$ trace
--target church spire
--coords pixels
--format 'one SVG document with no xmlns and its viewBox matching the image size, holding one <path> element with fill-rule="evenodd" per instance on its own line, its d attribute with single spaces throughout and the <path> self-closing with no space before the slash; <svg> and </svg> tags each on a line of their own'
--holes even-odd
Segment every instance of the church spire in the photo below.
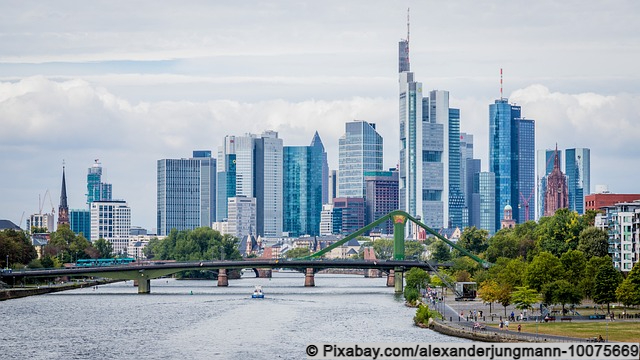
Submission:
<svg viewBox="0 0 640 360">
<path fill-rule="evenodd" d="M 58 213 L 58 220 L 57 224 L 59 226 L 64 224 L 69 225 L 69 212 L 67 200 L 66 186 L 65 175 L 65 167 L 63 162 L 62 186 L 61 188 L 60 203 Z"/>
</svg>

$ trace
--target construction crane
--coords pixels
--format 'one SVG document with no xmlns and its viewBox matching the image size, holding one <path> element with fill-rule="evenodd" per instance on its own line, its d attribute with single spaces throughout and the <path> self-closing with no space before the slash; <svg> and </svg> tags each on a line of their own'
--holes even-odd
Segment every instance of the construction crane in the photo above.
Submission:
<svg viewBox="0 0 640 360">
<path fill-rule="evenodd" d="M 529 217 L 529 203 L 532 197 L 535 190 L 532 190 L 532 191 L 526 199 L 525 198 L 521 191 L 520 193 L 519 193 L 523 204 L 525 208 L 525 221 L 527 221 L 531 220 Z"/>
<path fill-rule="evenodd" d="M 42 212 L 47 195 L 49 198 L 50 203 L 51 207 L 51 214 L 54 214 L 55 212 L 55 208 L 53 204 L 49 189 L 47 189 L 44 196 L 43 195 L 42 200 L 39 195 L 39 214 L 42 214 Z"/>
</svg>

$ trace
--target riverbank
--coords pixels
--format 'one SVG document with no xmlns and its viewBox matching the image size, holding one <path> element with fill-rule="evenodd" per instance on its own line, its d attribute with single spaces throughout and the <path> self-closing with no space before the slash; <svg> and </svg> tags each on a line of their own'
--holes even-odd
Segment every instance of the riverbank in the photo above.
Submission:
<svg viewBox="0 0 640 360">
<path fill-rule="evenodd" d="M 28 287 L 18 288 L 0 289 L 0 301 L 21 298 L 31 296 L 57 292 L 75 289 L 84 288 L 107 284 L 117 282 L 122 280 L 99 279 L 88 281 L 70 282 L 49 286 Z"/>
</svg>

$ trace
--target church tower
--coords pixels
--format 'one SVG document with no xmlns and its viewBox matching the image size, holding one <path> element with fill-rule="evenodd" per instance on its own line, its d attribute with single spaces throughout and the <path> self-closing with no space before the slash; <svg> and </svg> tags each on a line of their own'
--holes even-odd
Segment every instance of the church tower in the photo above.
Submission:
<svg viewBox="0 0 640 360">
<path fill-rule="evenodd" d="M 566 176 L 561 172 L 557 146 L 556 144 L 554 163 L 554 168 L 547 178 L 547 187 L 545 197 L 544 216 L 553 216 L 558 209 L 564 208 L 568 208 L 568 189 Z"/>
<path fill-rule="evenodd" d="M 65 174 L 65 168 L 63 164 L 62 185 L 60 199 L 60 203 L 58 213 L 58 223 L 57 221 L 58 229 L 62 224 L 70 225 L 69 216 L 69 211 L 67 201 L 66 187 Z"/>
</svg>

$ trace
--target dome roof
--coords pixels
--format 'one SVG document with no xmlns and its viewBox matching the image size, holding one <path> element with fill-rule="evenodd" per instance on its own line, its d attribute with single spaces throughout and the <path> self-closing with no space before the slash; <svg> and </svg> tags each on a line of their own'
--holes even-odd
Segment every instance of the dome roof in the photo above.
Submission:
<svg viewBox="0 0 640 360">
<path fill-rule="evenodd" d="M 512 209 L 513 208 L 509 205 L 506 205 L 504 209 L 504 210 L 508 210 L 511 211 Z"/>
</svg>

